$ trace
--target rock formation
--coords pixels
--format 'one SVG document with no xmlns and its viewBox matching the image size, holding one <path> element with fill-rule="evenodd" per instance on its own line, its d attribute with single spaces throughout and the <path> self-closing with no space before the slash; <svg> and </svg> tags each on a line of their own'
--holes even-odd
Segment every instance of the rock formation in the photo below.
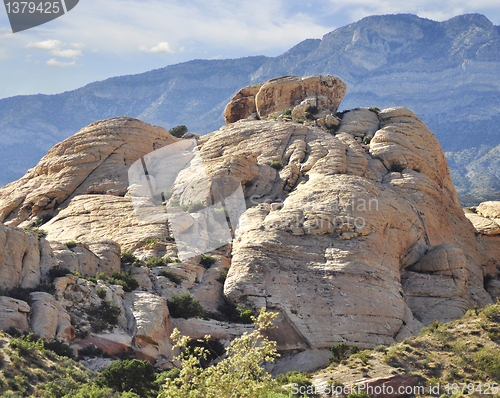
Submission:
<svg viewBox="0 0 500 398">
<path fill-rule="evenodd" d="M 341 342 L 366 348 L 386 344 L 417 334 L 423 325 L 458 318 L 474 305 L 485 306 L 498 296 L 497 267 L 500 250 L 496 238 L 496 206 L 484 204 L 475 216 L 463 214 L 444 155 L 436 138 L 410 109 L 397 107 L 383 110 L 362 108 L 336 114 L 346 86 L 336 77 L 320 75 L 302 79 L 288 76 L 242 89 L 225 110 L 227 126 L 200 138 L 197 144 L 202 161 L 188 161 L 169 195 L 155 191 L 166 170 L 150 168 L 147 175 L 152 194 L 142 197 L 143 210 L 154 212 L 175 206 L 169 223 L 158 218 L 138 219 L 132 202 L 127 173 L 130 166 L 150 152 L 180 141 L 163 129 L 129 118 L 114 118 L 92 124 L 52 149 L 26 176 L 0 190 L 0 278 L 4 291 L 17 286 L 35 288 L 53 267 L 69 269 L 87 277 L 119 270 L 129 272 L 140 283 L 136 292 L 124 293 L 120 286 L 70 275 L 54 279 L 54 300 L 37 291 L 31 313 L 54 320 L 49 326 L 37 321 L 35 326 L 47 336 L 71 339 L 73 334 L 92 333 L 88 311 L 102 302 L 102 294 L 121 310 L 117 330 L 97 333 L 78 343 L 82 346 L 98 342 L 105 347 L 130 347 L 146 357 L 167 360 L 173 351 L 168 337 L 174 325 L 196 338 L 206 331 L 225 342 L 251 327 L 211 320 L 171 320 L 166 302 L 174 295 L 190 293 L 214 314 L 224 301 L 255 311 L 262 307 L 279 312 L 276 329 L 269 333 L 283 352 L 308 351 L 315 366 L 328 357 L 323 350 Z M 210 201 L 211 193 L 200 185 L 204 172 L 212 182 L 217 177 L 231 178 L 241 184 L 247 209 L 231 243 L 215 253 L 218 261 L 211 265 L 201 264 L 199 255 L 180 261 L 181 248 L 170 237 L 173 218 L 187 231 L 205 225 L 220 226 L 229 215 L 216 220 L 178 206 Z M 12 313 L 12 325 L 26 329 L 27 304 L 3 297 L 1 311 Z M 51 219 L 39 227 L 48 233 L 46 240 L 20 228 Z M 119 265 L 119 252 L 131 250 L 139 260 Z M 166 262 L 150 269 L 140 264 L 155 255 Z M 200 239 L 208 241 L 216 229 L 200 234 Z M 225 281 L 220 278 L 222 268 L 230 268 Z M 484 290 L 484 275 L 488 274 L 488 291 Z M 161 193 L 161 205 L 152 202 Z M 68 313 L 75 324 L 68 325 Z"/>
</svg>

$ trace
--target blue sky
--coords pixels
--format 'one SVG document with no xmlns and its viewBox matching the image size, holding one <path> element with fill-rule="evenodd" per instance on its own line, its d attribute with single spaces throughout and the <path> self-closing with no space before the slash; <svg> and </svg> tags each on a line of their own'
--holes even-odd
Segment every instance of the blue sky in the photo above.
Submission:
<svg viewBox="0 0 500 398">
<path fill-rule="evenodd" d="M 482 13 L 496 25 L 500 25 L 500 2 L 496 0 L 441 0 L 407 0 L 401 3 L 390 0 L 325 0 L 312 2 L 293 0 L 242 0 L 235 2 L 216 0 L 173 0 L 169 1 L 145 0 L 80 0 L 79 4 L 66 15 L 38 27 L 12 34 L 5 9 L 0 9 L 0 98 L 23 94 L 51 94 L 71 90 L 92 82 L 114 76 L 139 73 L 194 59 L 236 58 L 253 55 L 277 56 L 302 40 L 309 38 L 320 38 L 326 33 L 370 15 L 408 13 L 440 21 L 465 13 Z"/>
</svg>

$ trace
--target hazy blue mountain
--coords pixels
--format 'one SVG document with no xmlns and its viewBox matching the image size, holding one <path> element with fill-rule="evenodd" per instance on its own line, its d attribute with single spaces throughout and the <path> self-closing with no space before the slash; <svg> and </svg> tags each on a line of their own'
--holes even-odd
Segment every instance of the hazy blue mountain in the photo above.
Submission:
<svg viewBox="0 0 500 398">
<path fill-rule="evenodd" d="M 349 86 L 340 110 L 363 106 L 386 107 L 400 105 L 410 108 L 435 132 L 448 157 L 458 193 L 481 194 L 500 190 L 500 73 L 500 27 L 494 25 L 484 16 L 477 14 L 462 15 L 441 23 L 411 15 L 397 15 L 371 16 L 326 34 L 322 39 L 308 39 L 278 57 L 251 57 L 233 60 L 196 60 L 136 75 L 117 77 L 94 83 L 73 91 L 55 95 L 19 96 L 0 100 L 0 130 L 2 167 L 0 171 L 0 186 L 22 176 L 28 167 L 32 167 L 52 146 L 96 120 L 121 115 L 132 116 L 168 128 L 185 123 L 191 131 L 204 134 L 217 129 L 224 124 L 222 114 L 225 105 L 236 91 L 243 86 L 287 74 L 307 75 L 325 73 L 340 76 Z"/>
</svg>

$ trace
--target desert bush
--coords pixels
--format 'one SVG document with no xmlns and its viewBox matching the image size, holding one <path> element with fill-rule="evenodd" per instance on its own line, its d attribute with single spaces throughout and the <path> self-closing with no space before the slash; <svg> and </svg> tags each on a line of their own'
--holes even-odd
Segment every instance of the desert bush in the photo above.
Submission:
<svg viewBox="0 0 500 398">
<path fill-rule="evenodd" d="M 38 227 L 44 224 L 53 218 L 53 216 L 48 214 L 43 214 L 45 215 L 38 216 L 36 220 L 31 223 L 31 227 Z"/>
<path fill-rule="evenodd" d="M 182 355 L 176 358 L 181 364 L 181 369 L 178 377 L 172 380 L 167 378 L 163 389 L 158 398 L 183 398 L 187 397 L 228 398 L 238 397 L 243 398 L 253 398 L 262 396 L 276 387 L 277 383 L 273 382 L 270 375 L 261 367 L 265 361 L 272 361 L 277 355 L 275 341 L 270 341 L 263 335 L 264 331 L 272 326 L 272 320 L 278 315 L 269 313 L 262 309 L 257 320 L 257 329 L 250 333 L 245 333 L 239 338 L 234 339 L 227 351 L 227 357 L 216 364 L 205 369 L 201 366 L 198 357 L 207 355 L 203 347 L 198 347 L 196 355 Z M 176 328 L 171 336 L 177 347 L 185 349 L 191 338 L 181 335 Z M 211 338 L 206 336 L 205 341 Z"/>
<path fill-rule="evenodd" d="M 207 269 L 211 267 L 217 261 L 217 257 L 212 256 L 209 254 L 203 254 L 205 255 L 201 256 L 200 265 Z"/>
<path fill-rule="evenodd" d="M 216 280 L 221 283 L 224 284 L 225 281 L 227 277 L 229 271 L 229 267 L 225 267 L 221 269 L 221 274 Z"/>
<path fill-rule="evenodd" d="M 169 263 L 175 262 L 169 257 L 164 258 L 160 258 L 153 255 L 148 258 L 148 259 L 145 264 L 148 268 L 152 268 L 160 266 L 165 266 Z"/>
<path fill-rule="evenodd" d="M 191 355 L 197 357 L 197 358 L 204 369 L 210 365 L 211 361 L 221 356 L 225 353 L 225 349 L 223 344 L 221 343 L 219 339 L 209 340 L 201 340 L 195 339 L 188 342 L 186 348 L 184 355 Z M 198 354 L 203 351 L 206 355 Z"/>
<path fill-rule="evenodd" d="M 78 359 L 80 360 L 86 357 L 101 357 L 104 355 L 104 351 L 100 348 L 92 344 L 91 345 L 84 347 L 80 348 L 78 351 Z"/>
<path fill-rule="evenodd" d="M 97 332 L 108 329 L 112 329 L 117 326 L 119 317 L 121 313 L 120 307 L 108 300 L 102 300 L 100 306 L 92 305 L 88 311 L 87 309 L 88 314 L 92 316 L 91 323 L 93 330 Z"/>
<path fill-rule="evenodd" d="M 47 342 L 49 341 L 44 341 L 44 348 L 51 351 L 60 356 L 68 357 L 69 358 L 74 359 L 74 355 L 73 351 L 68 344 L 62 342 L 57 340 L 54 340 L 54 341 Z"/>
<path fill-rule="evenodd" d="M 179 138 L 183 137 L 188 131 L 188 128 L 184 125 L 179 125 L 169 130 L 169 133 L 173 136 Z"/>
<path fill-rule="evenodd" d="M 273 161 L 270 163 L 270 167 L 271 167 L 277 170 L 281 170 L 283 167 L 282 163 L 278 161 Z"/>
<path fill-rule="evenodd" d="M 201 317 L 205 316 L 205 311 L 201 305 L 200 305 L 198 300 L 194 299 L 189 293 L 182 295 L 173 295 L 170 300 L 167 301 L 167 303 L 171 317 L 176 318 L 182 318 L 186 319 L 196 317 Z"/>
<path fill-rule="evenodd" d="M 148 246 L 159 242 L 160 240 L 160 238 L 156 238 L 158 237 L 154 238 L 147 238 L 145 241 L 145 246 Z"/>
<path fill-rule="evenodd" d="M 106 289 L 102 288 L 98 288 L 97 290 L 97 294 L 99 298 L 104 299 L 105 299 L 105 298 L 107 294 L 107 293 Z"/>
<path fill-rule="evenodd" d="M 291 385 L 286 389 L 290 391 L 290 396 L 295 397 L 303 397 L 304 395 L 298 391 L 307 391 L 307 387 L 311 387 L 313 385 L 309 377 L 305 373 L 301 373 L 296 371 L 290 371 L 285 375 L 281 374 L 276 377 L 276 382 L 282 386 Z M 310 397 L 315 397 L 318 395 L 312 394 L 306 394 L 305 396 Z"/>
<path fill-rule="evenodd" d="M 107 281 L 108 280 L 108 276 L 103 272 L 97 272 L 96 275 L 96 279 L 99 280 Z"/>
<path fill-rule="evenodd" d="M 217 258 L 208 254 L 206 254 L 201 256 L 200 265 L 207 269 L 217 261 Z"/>
<path fill-rule="evenodd" d="M 137 259 L 137 258 L 133 253 L 132 251 L 126 250 L 121 253 L 121 262 L 124 263 L 132 263 L 136 261 Z"/>
<path fill-rule="evenodd" d="M 144 361 L 134 359 L 114 362 L 101 372 L 99 379 L 99 384 L 113 389 L 119 392 L 132 392 L 142 397 L 147 397 L 154 396 L 158 393 L 156 382 L 156 378 L 154 366 L 148 361 Z"/>
<path fill-rule="evenodd" d="M 111 278 L 108 279 L 111 284 L 120 285 L 122 286 L 124 291 L 126 292 L 130 292 L 138 288 L 139 284 L 135 278 L 131 275 L 127 273 L 123 272 L 114 271 L 112 274 Z"/>
<path fill-rule="evenodd" d="M 347 351 L 348 352 L 349 348 L 346 343 L 342 343 L 331 347 L 332 357 L 330 357 L 330 362 L 338 362 L 342 361 L 346 356 Z"/>
<path fill-rule="evenodd" d="M 182 205 L 181 208 L 184 211 L 186 211 L 190 213 L 193 213 L 203 209 L 206 207 L 203 203 L 199 202 L 198 202 L 187 205 Z"/>
<path fill-rule="evenodd" d="M 77 245 L 78 244 L 74 241 L 68 241 L 70 242 L 65 242 L 64 245 L 69 249 L 75 248 Z"/>
<path fill-rule="evenodd" d="M 12 339 L 9 344 L 10 347 L 17 350 L 20 355 L 27 356 L 35 356 L 44 349 L 44 343 L 42 339 L 37 339 L 33 333 L 29 333 L 31 334 L 20 336 L 22 337 Z"/>
<path fill-rule="evenodd" d="M 288 116 L 291 118 L 292 110 L 294 109 L 290 108 L 286 108 L 282 111 L 282 115 L 285 117 Z"/>
<path fill-rule="evenodd" d="M 33 300 L 31 296 L 31 292 L 35 291 L 34 290 L 29 288 L 23 288 L 19 286 L 6 290 L 0 290 L 0 296 L 5 296 L 24 301 L 30 305 L 32 304 Z"/>
<path fill-rule="evenodd" d="M 181 283 L 182 279 L 171 272 L 173 271 L 164 269 L 159 271 L 159 275 L 163 276 L 167 278 L 176 284 L 177 284 Z"/>
<path fill-rule="evenodd" d="M 44 230 L 34 227 L 25 227 L 24 230 L 27 231 L 34 233 L 39 239 L 44 238 L 49 234 Z"/>
</svg>

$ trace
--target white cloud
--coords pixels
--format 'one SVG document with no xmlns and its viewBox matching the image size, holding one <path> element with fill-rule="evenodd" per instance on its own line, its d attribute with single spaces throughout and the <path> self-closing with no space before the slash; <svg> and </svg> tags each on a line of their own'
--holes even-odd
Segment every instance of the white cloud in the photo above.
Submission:
<svg viewBox="0 0 500 398">
<path fill-rule="evenodd" d="M 45 63 L 49 66 L 62 67 L 67 67 L 74 66 L 76 65 L 76 61 L 68 62 L 61 62 L 55 59 L 56 58 L 51 58 Z"/>
<path fill-rule="evenodd" d="M 30 42 L 24 47 L 29 48 L 34 48 L 46 50 L 54 50 L 58 48 L 62 45 L 62 42 L 58 40 L 47 40 L 43 41 L 35 42 Z"/>
<path fill-rule="evenodd" d="M 50 54 L 57 57 L 68 58 L 75 60 L 80 56 L 82 56 L 82 52 L 80 50 L 72 49 L 64 49 L 62 50 L 56 49 L 51 51 L 50 50 Z"/>
<path fill-rule="evenodd" d="M 80 49 L 84 47 L 86 45 L 82 43 L 71 43 L 71 45 L 73 48 Z"/>
<path fill-rule="evenodd" d="M 139 49 L 141 52 L 154 53 L 168 53 L 173 54 L 174 52 L 171 48 L 168 42 L 160 42 L 159 44 L 155 46 L 148 49 L 146 46 L 140 46 Z"/>
</svg>

